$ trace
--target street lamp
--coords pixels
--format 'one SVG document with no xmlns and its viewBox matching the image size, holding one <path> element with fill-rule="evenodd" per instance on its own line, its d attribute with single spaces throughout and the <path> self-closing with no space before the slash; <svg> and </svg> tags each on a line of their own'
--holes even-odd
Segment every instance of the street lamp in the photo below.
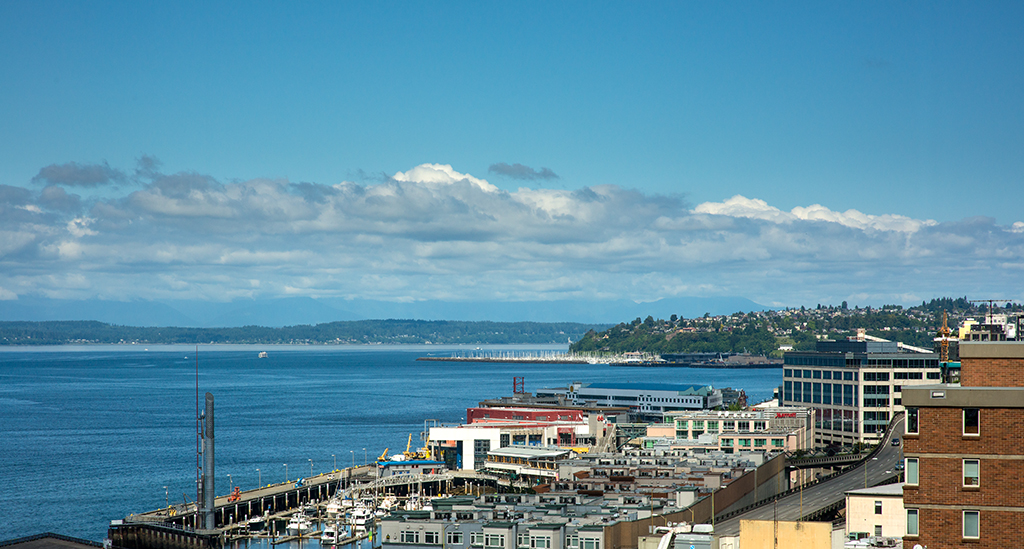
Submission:
<svg viewBox="0 0 1024 549">
<path fill-rule="evenodd" d="M 334 463 L 333 470 L 337 470 L 337 462 L 335 454 L 332 454 L 333 462 Z"/>
<path fill-rule="evenodd" d="M 288 466 L 286 462 L 283 466 L 285 469 L 285 483 L 289 482 L 288 481 Z"/>
<path fill-rule="evenodd" d="M 231 473 L 226 475 L 229 477 L 229 494 L 232 490 L 233 492 L 233 482 Z"/>
<path fill-rule="evenodd" d="M 261 471 L 258 467 L 256 470 L 258 474 L 259 482 L 258 481 L 259 487 L 262 487 L 262 484 Z"/>
<path fill-rule="evenodd" d="M 313 475 L 313 464 L 312 459 L 308 459 L 310 466 L 310 477 L 314 476 Z"/>
<path fill-rule="evenodd" d="M 355 468 L 354 455 L 354 451 L 352 450 L 350 450 L 350 454 L 352 454 L 352 466 L 353 470 Z"/>
<path fill-rule="evenodd" d="M 168 509 L 169 507 L 169 497 L 168 486 L 163 486 L 165 490 L 165 505 Z"/>
<path fill-rule="evenodd" d="M 366 448 L 363 448 L 364 454 L 364 465 L 367 465 L 368 463 Z"/>
</svg>

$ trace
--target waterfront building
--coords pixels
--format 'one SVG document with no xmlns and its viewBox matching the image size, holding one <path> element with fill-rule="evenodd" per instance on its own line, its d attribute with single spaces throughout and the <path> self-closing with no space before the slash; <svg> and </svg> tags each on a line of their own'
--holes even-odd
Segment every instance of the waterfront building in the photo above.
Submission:
<svg viewBox="0 0 1024 549">
<path fill-rule="evenodd" d="M 488 451 L 485 466 L 486 471 L 503 475 L 509 478 L 530 480 L 536 483 L 547 483 L 558 479 L 558 461 L 571 458 L 574 454 L 571 450 L 547 447 L 524 447 L 510 446 Z"/>
<path fill-rule="evenodd" d="M 817 342 L 815 351 L 793 351 L 784 353 L 783 388 L 780 404 L 784 406 L 801 406 L 813 409 L 815 416 L 815 444 L 820 445 L 850 445 L 857 442 L 876 443 L 884 436 L 884 432 L 893 415 L 903 411 L 902 392 L 906 387 L 933 384 L 941 380 L 939 357 L 936 353 L 902 352 L 897 342 L 843 340 Z"/>
<path fill-rule="evenodd" d="M 906 431 L 903 439 L 906 468 L 903 500 L 906 511 L 905 549 L 920 545 L 935 549 L 955 547 L 988 548 L 1020 547 L 1020 527 L 1024 524 L 1024 450 L 1020 444 L 1024 414 L 1024 342 L 1001 338 L 996 333 L 993 337 L 961 340 L 959 346 L 960 384 L 941 384 L 904 389 L 904 403 L 907 408 Z"/>
<path fill-rule="evenodd" d="M 472 408 L 466 411 L 471 422 L 457 427 L 433 427 L 428 431 L 432 455 L 443 461 L 449 469 L 485 469 L 489 452 L 504 448 L 531 448 L 554 447 L 589 449 L 600 443 L 614 441 L 614 428 L 609 418 L 598 412 L 584 413 L 578 410 L 561 409 L 511 408 Z"/>
<path fill-rule="evenodd" d="M 378 462 L 378 473 L 381 478 L 396 475 L 423 474 L 440 474 L 446 471 L 445 463 L 441 461 L 416 459 L 406 460 L 398 460 L 393 458 L 390 460 Z M 404 457 L 399 454 L 399 458 Z"/>
<path fill-rule="evenodd" d="M 660 419 L 667 412 L 676 411 L 709 409 L 722 406 L 723 402 L 722 391 L 709 386 L 697 386 L 661 383 L 589 383 L 575 382 L 566 387 L 540 389 L 536 392 L 538 398 L 555 398 L 560 397 L 576 405 L 593 405 L 601 407 L 628 407 L 629 411 L 636 415 Z"/>
<path fill-rule="evenodd" d="M 805 407 L 779 407 L 759 409 L 752 411 L 715 411 L 671 412 L 666 414 L 666 423 L 649 425 L 643 446 L 650 448 L 656 445 L 659 438 L 667 438 L 671 448 L 698 450 L 703 452 L 720 451 L 727 454 L 744 451 L 791 452 L 813 448 L 815 441 L 815 415 L 812 409 Z"/>
<path fill-rule="evenodd" d="M 440 546 L 452 549 L 602 549 L 606 547 L 604 529 L 617 511 L 607 505 L 602 498 L 591 498 L 579 503 L 576 494 L 559 495 L 495 494 L 479 498 L 459 497 L 432 500 L 433 511 L 397 511 L 382 520 L 380 536 L 382 549 L 435 549 Z"/>
</svg>

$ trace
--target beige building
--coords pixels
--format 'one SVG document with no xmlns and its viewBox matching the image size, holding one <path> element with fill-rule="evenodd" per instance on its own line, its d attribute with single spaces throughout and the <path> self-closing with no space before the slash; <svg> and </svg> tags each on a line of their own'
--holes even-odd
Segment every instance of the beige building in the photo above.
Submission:
<svg viewBox="0 0 1024 549">
<path fill-rule="evenodd" d="M 860 533 L 875 537 L 902 538 L 906 530 L 906 515 L 903 503 L 903 483 L 899 483 L 849 491 L 845 493 L 847 517 L 846 522 L 846 534 Z M 857 537 L 866 537 L 859 534 Z"/>
<path fill-rule="evenodd" d="M 718 450 L 728 453 L 759 451 L 794 451 L 814 447 L 814 416 L 810 409 L 802 407 L 778 407 L 747 411 L 721 411 L 675 412 L 666 413 L 666 423 L 648 426 L 645 447 L 653 447 L 657 438 L 669 438 L 673 448 L 699 447 L 708 450 Z"/>
<path fill-rule="evenodd" d="M 830 522 L 805 522 L 740 520 L 740 537 L 719 537 L 718 549 L 765 549 L 788 548 L 811 549 L 832 549 L 833 543 L 832 526 Z"/>
</svg>

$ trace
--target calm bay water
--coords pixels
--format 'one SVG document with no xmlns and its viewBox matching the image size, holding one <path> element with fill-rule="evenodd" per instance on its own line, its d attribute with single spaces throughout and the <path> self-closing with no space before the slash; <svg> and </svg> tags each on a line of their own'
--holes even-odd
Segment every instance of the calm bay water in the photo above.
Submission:
<svg viewBox="0 0 1024 549">
<path fill-rule="evenodd" d="M 744 389 L 753 403 L 769 397 L 782 378 L 777 370 L 728 370 L 571 365 L 415 362 L 416 357 L 432 354 L 446 356 L 465 347 L 413 346 L 343 347 L 267 346 L 200 346 L 199 351 L 199 391 L 213 393 L 215 400 L 217 493 L 227 494 L 229 481 L 246 489 L 286 479 L 301 477 L 317 473 L 374 459 L 386 448 L 403 452 L 410 432 L 416 447 L 426 418 L 456 425 L 480 400 L 512 394 L 512 376 L 525 376 L 526 391 L 561 386 L 573 381 L 594 382 L 657 381 Z M 195 346 L 63 346 L 54 348 L 0 348 L 0 541 L 49 531 L 99 541 L 105 537 L 108 521 L 195 497 Z M 564 350 L 564 346 L 491 346 L 491 350 Z M 261 349 L 269 352 L 269 358 L 256 358 Z"/>
</svg>

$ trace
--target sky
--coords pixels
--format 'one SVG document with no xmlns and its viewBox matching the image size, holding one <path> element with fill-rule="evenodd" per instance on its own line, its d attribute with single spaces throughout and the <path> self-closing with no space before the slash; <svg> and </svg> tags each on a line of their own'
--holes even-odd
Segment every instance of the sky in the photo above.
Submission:
<svg viewBox="0 0 1024 549">
<path fill-rule="evenodd" d="M 149 3 L 0 1 L 0 303 L 32 296 L 62 299 L 183 299 L 221 301 L 302 296 L 398 301 L 653 300 L 683 296 L 739 296 L 770 306 L 911 304 L 942 295 L 1022 300 L 1024 256 L 1024 5 L 1017 2 L 698 3 L 694 2 L 213 2 Z"/>
</svg>

